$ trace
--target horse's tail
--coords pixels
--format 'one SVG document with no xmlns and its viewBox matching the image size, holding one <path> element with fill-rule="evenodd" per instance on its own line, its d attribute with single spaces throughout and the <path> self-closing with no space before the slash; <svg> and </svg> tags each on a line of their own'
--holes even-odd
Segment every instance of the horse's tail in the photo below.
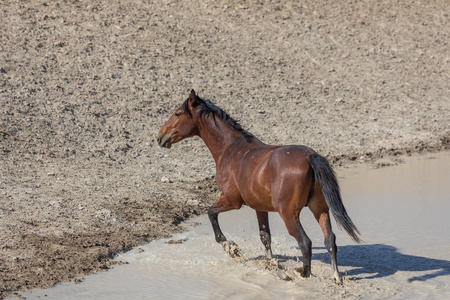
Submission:
<svg viewBox="0 0 450 300">
<path fill-rule="evenodd" d="M 358 236 L 360 233 L 348 215 L 346 210 L 342 202 L 339 185 L 334 171 L 325 158 L 317 154 L 312 154 L 309 158 L 309 163 L 313 170 L 314 171 L 315 181 L 320 183 L 326 202 L 333 215 L 337 222 L 338 226 L 342 227 L 357 244 L 361 243 L 362 241 Z"/>
</svg>

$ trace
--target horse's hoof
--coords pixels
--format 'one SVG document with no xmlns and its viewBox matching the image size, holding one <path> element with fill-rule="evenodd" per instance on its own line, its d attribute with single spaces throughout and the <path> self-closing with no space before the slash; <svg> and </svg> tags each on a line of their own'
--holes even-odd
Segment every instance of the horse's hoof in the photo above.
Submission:
<svg viewBox="0 0 450 300">
<path fill-rule="evenodd" d="M 343 282 L 342 278 L 338 277 L 340 278 L 333 278 L 334 283 L 337 285 L 343 285 Z"/>
<path fill-rule="evenodd" d="M 302 272 L 301 275 L 301 277 L 306 278 L 310 278 L 311 277 L 311 273 L 309 272 Z"/>
<path fill-rule="evenodd" d="M 295 269 L 298 273 L 299 272 L 302 278 L 307 278 L 311 277 L 311 273 L 309 269 L 306 269 L 302 267 L 299 267 Z"/>
<path fill-rule="evenodd" d="M 265 253 L 265 257 L 267 260 L 271 260 L 273 259 L 273 255 L 271 250 L 266 250 Z"/>
<path fill-rule="evenodd" d="M 232 241 L 224 241 L 222 244 L 223 247 L 225 251 L 226 252 L 233 258 L 237 257 L 241 257 L 241 251 L 237 244 Z"/>
</svg>

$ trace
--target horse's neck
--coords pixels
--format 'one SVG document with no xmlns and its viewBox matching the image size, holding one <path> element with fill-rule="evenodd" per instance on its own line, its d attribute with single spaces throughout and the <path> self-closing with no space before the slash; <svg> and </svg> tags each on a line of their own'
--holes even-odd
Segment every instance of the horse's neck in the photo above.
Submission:
<svg viewBox="0 0 450 300">
<path fill-rule="evenodd" d="M 216 163 L 217 166 L 225 154 L 229 154 L 230 151 L 233 151 L 233 145 L 240 142 L 247 143 L 244 138 L 242 134 L 234 130 L 220 120 L 216 119 L 215 123 L 213 118 L 203 118 L 199 123 L 198 127 L 200 136 L 203 140 L 211 153 Z"/>
</svg>

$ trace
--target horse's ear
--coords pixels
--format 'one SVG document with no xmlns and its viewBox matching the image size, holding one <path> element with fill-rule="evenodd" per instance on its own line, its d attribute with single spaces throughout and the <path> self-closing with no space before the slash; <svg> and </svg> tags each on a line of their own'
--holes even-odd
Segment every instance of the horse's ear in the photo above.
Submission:
<svg viewBox="0 0 450 300">
<path fill-rule="evenodd" d="M 197 106 L 201 103 L 201 99 L 197 96 L 194 90 L 192 88 L 189 98 L 189 103 L 190 103 L 192 107 L 196 107 Z"/>
</svg>

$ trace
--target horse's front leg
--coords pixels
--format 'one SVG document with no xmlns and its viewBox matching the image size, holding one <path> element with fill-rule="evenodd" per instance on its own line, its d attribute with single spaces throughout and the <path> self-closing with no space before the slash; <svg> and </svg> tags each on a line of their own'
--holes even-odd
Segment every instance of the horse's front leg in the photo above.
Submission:
<svg viewBox="0 0 450 300">
<path fill-rule="evenodd" d="M 223 193 L 219 200 L 209 208 L 208 213 L 209 218 L 212 225 L 216 241 L 222 245 L 227 253 L 232 257 L 240 257 L 241 252 L 238 246 L 232 241 L 228 241 L 221 230 L 218 221 L 218 213 L 224 212 L 235 209 L 239 209 L 242 205 L 242 201 L 230 201 Z"/>
</svg>

